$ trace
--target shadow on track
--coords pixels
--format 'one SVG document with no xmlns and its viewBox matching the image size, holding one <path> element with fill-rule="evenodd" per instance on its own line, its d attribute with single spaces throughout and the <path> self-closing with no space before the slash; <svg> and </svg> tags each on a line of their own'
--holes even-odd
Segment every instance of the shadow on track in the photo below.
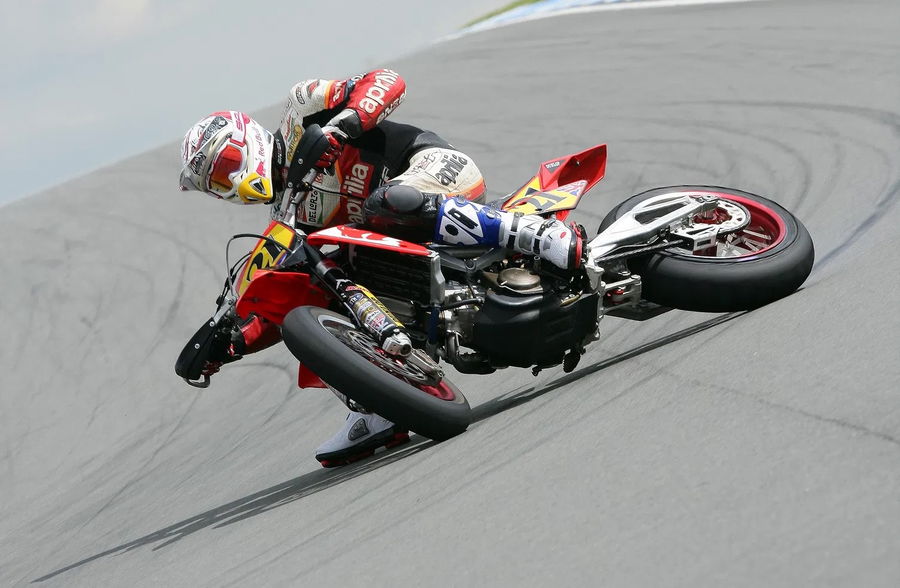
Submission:
<svg viewBox="0 0 900 588">
<path fill-rule="evenodd" d="M 587 376 L 627 360 L 724 323 L 743 315 L 751 311 L 742 311 L 724 314 L 660 338 L 617 355 L 562 376 L 538 388 L 531 386 L 517 392 L 485 402 L 473 409 L 473 422 L 484 420 L 510 409 L 540 397 Z"/>
<path fill-rule="evenodd" d="M 434 446 L 436 442 L 415 435 L 411 444 L 344 468 L 316 470 L 210 510 L 144 536 L 58 569 L 32 581 L 37 584 L 106 556 L 124 553 L 140 547 L 156 544 L 152 549 L 157 550 L 172 544 L 196 532 L 210 527 L 220 528 L 269 511 L 332 487 Z M 540 388 L 531 387 L 511 395 L 486 402 L 473 409 L 473 423 L 484 420 L 532 400 L 606 368 L 724 323 L 743 315 L 747 311 L 725 314 L 663 337 L 558 378 Z"/>
<path fill-rule="evenodd" d="M 377 455 L 365 461 L 336 469 L 319 469 L 212 509 L 131 541 L 58 569 L 32 581 L 37 584 L 106 556 L 124 553 L 140 547 L 156 544 L 152 549 L 157 550 L 176 542 L 196 532 L 210 527 L 217 528 L 229 525 L 266 512 L 327 489 L 431 447 L 437 442 L 414 435 L 410 444 L 387 453 Z"/>
</svg>

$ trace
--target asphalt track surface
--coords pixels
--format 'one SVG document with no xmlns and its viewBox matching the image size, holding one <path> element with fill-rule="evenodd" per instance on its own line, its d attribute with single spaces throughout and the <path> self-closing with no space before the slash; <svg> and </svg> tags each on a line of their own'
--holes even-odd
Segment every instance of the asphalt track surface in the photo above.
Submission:
<svg viewBox="0 0 900 588">
<path fill-rule="evenodd" d="M 576 218 L 593 228 L 615 203 L 640 190 L 673 183 L 730 185 L 773 197 L 802 217 L 817 244 L 817 263 L 804 288 L 791 297 L 750 313 L 723 316 L 673 312 L 644 323 L 605 318 L 603 336 L 574 372 L 509 370 L 486 377 L 454 376 L 475 407 L 476 422 L 461 436 L 438 445 L 415 436 L 411 444 L 346 469 L 321 470 L 311 454 L 338 426 L 345 412 L 327 391 L 295 389 L 295 363 L 282 346 L 225 368 L 206 392 L 188 388 L 171 371 L 181 345 L 212 310 L 223 267 L 222 245 L 231 233 L 262 228 L 268 211 L 230 206 L 174 191 L 178 151 L 172 145 L 0 209 L 3 341 L 0 345 L 0 585 L 109 586 L 351 585 L 890 586 L 900 585 L 900 320 L 897 312 L 900 251 L 900 4 L 890 1 L 786 0 L 583 14 L 515 25 L 443 44 L 393 65 L 407 77 L 412 91 L 396 117 L 437 129 L 479 161 L 495 196 L 517 187 L 542 160 L 606 141 L 610 154 L 607 178 L 588 196 Z"/>
</svg>

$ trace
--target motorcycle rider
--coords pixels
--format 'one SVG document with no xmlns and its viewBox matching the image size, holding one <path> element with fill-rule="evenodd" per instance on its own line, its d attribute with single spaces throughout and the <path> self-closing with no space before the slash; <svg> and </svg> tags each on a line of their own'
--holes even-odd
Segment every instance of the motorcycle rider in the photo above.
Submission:
<svg viewBox="0 0 900 588">
<path fill-rule="evenodd" d="M 361 223 L 392 236 L 443 243 L 501 245 L 518 252 L 536 255 L 562 269 L 572 269 L 581 263 L 584 229 L 539 217 L 504 212 L 481 204 L 484 198 L 484 179 L 472 159 L 432 132 L 409 125 L 384 120 L 405 99 L 405 81 L 393 70 L 379 69 L 344 80 L 308 79 L 292 86 L 278 129 L 273 134 L 243 112 L 219 111 L 204 118 L 189 129 L 183 141 L 180 189 L 197 190 L 236 204 L 269 203 L 298 184 L 301 164 L 296 149 L 307 126 L 319 124 L 330 145 L 315 165 L 322 170 L 297 215 L 297 227 L 308 230 L 346 223 Z M 378 415 L 351 411 L 339 432 L 317 449 L 316 457 L 324 467 L 342 465 L 370 455 L 378 448 L 408 442 L 408 433 Z M 207 359 L 203 374 L 210 377 L 223 365 L 280 341 L 279 328 L 260 317 L 250 316 Z"/>
</svg>

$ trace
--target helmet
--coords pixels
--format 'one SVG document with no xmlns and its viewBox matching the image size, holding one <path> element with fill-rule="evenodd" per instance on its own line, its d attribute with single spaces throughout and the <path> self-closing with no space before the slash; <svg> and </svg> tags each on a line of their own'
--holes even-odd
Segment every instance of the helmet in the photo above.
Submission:
<svg viewBox="0 0 900 588">
<path fill-rule="evenodd" d="M 180 177 L 181 190 L 197 190 L 231 202 L 247 204 L 271 201 L 274 196 L 271 172 L 273 144 L 273 135 L 247 114 L 235 111 L 219 111 L 206 117 L 189 129 L 183 141 L 182 152 L 183 166 Z"/>
</svg>

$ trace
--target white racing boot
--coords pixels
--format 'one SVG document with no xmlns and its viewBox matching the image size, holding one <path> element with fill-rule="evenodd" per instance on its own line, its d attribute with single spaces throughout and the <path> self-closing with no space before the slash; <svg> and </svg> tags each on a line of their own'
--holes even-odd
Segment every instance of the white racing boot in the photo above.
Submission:
<svg viewBox="0 0 900 588">
<path fill-rule="evenodd" d="M 372 455 L 378 450 L 397 446 L 409 441 L 408 431 L 397 426 L 393 423 L 375 414 L 368 414 L 350 411 L 340 431 L 320 446 L 316 452 L 316 458 L 325 468 L 345 465 L 363 459 Z"/>
<path fill-rule="evenodd" d="M 499 245 L 517 252 L 538 256 L 560 269 L 571 270 L 581 266 L 585 239 L 584 229 L 576 224 L 567 225 L 556 219 L 548 219 L 535 215 L 525 215 L 498 210 L 459 198 L 451 198 L 442 202 L 437 215 L 436 237 L 438 241 L 446 244 L 471 245 Z"/>
</svg>

